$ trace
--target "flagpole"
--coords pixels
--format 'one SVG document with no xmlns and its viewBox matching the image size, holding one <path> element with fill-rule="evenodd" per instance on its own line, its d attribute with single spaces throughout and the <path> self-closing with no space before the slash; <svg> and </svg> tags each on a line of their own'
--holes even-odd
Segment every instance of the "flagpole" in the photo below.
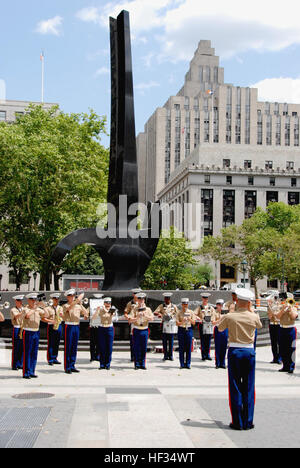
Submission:
<svg viewBox="0 0 300 468">
<path fill-rule="evenodd" d="M 42 66 L 41 81 L 42 79 L 41 86 L 41 103 L 44 104 L 44 51 L 42 51 L 41 58 Z"/>
</svg>

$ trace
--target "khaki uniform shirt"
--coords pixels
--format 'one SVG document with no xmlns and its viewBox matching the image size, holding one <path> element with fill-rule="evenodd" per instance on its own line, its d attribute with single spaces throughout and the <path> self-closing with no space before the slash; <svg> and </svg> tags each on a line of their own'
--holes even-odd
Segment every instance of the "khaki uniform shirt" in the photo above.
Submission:
<svg viewBox="0 0 300 468">
<path fill-rule="evenodd" d="M 208 305 L 209 306 L 205 306 L 202 310 L 202 306 L 199 306 L 195 311 L 195 315 L 203 322 L 205 316 L 209 316 L 211 317 L 211 321 L 213 322 L 217 320 L 216 316 L 216 312 L 214 308 L 213 307 Z"/>
<path fill-rule="evenodd" d="M 97 318 L 98 317 L 100 318 L 101 326 L 106 328 L 114 326 L 113 325 L 113 313 L 112 313 L 104 307 L 101 307 L 97 309 L 93 317 L 93 319 Z"/>
<path fill-rule="evenodd" d="M 56 316 L 59 316 L 60 318 L 60 314 L 63 313 L 63 307 L 58 305 L 57 307 L 51 306 L 47 307 L 46 309 L 48 316 L 47 318 L 50 320 L 54 320 Z"/>
<path fill-rule="evenodd" d="M 133 309 L 133 308 L 137 306 L 137 302 L 136 304 L 132 299 L 127 305 L 124 312 L 125 312 L 126 315 L 129 315 Z M 133 332 L 134 326 L 132 323 L 130 326 L 130 333 L 132 336 Z"/>
<path fill-rule="evenodd" d="M 289 327 L 295 325 L 295 320 L 291 318 L 290 313 L 290 311 L 298 313 L 297 312 L 297 309 L 294 307 L 292 307 L 291 310 L 290 309 L 285 312 L 282 316 L 280 320 L 280 325 L 283 327 Z"/>
<path fill-rule="evenodd" d="M 88 315 L 88 312 L 82 305 L 78 304 L 71 308 L 71 310 L 66 310 L 69 306 L 69 304 L 65 304 L 63 307 L 63 320 L 66 322 L 79 324 L 80 322 L 80 317 L 84 315 Z"/>
<path fill-rule="evenodd" d="M 10 310 L 11 321 L 13 326 L 16 327 L 21 327 L 23 319 L 23 314 L 24 308 L 20 309 L 19 309 L 16 307 L 15 307 Z M 17 318 L 15 317 L 21 313 L 22 311 L 22 313 L 21 317 Z"/>
<path fill-rule="evenodd" d="M 192 310 L 188 309 L 184 312 L 181 309 L 178 313 L 176 317 L 177 322 L 182 322 L 186 321 L 183 319 L 187 318 L 188 320 L 186 323 L 186 324 L 179 325 L 179 327 L 185 329 L 193 327 L 190 321 L 190 320 L 195 321 L 196 321 L 196 316 L 194 312 Z"/>
<path fill-rule="evenodd" d="M 33 331 L 39 331 L 41 318 L 47 317 L 47 313 L 45 309 L 42 309 L 38 307 L 34 309 L 32 309 L 29 307 L 25 307 L 24 309 L 24 313 L 23 317 L 24 317 L 22 328 L 23 326 L 23 329 L 30 329 Z M 34 310 L 34 311 L 31 316 L 27 319 L 25 318 L 26 314 L 30 313 L 30 312 Z"/>
<path fill-rule="evenodd" d="M 236 311 L 228 314 L 223 317 L 218 327 L 219 331 L 221 332 L 228 328 L 229 334 L 229 343 L 236 343 L 244 345 L 254 344 L 255 338 L 255 330 L 262 328 L 262 323 L 261 323 L 259 315 L 251 312 L 246 309 L 237 309 Z"/>
<path fill-rule="evenodd" d="M 129 318 L 134 319 L 138 317 L 139 318 L 138 320 L 133 326 L 135 329 L 144 330 L 148 328 L 149 324 L 149 322 L 154 320 L 154 316 L 151 309 L 148 307 L 145 308 L 147 309 L 141 313 L 144 315 L 140 316 L 139 313 L 138 306 L 134 306 L 136 307 L 133 307 L 130 314 L 129 313 Z"/>
</svg>

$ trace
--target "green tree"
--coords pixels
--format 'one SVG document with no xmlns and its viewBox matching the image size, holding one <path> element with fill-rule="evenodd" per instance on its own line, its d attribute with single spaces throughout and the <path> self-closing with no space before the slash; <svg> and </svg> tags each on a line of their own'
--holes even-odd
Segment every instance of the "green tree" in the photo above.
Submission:
<svg viewBox="0 0 300 468">
<path fill-rule="evenodd" d="M 74 229 L 95 226 L 97 219 L 96 212 L 98 204 L 106 200 L 108 172 L 108 152 L 101 144 L 101 136 L 105 131 L 106 119 L 98 116 L 92 111 L 88 114 L 67 114 L 60 112 L 56 106 L 47 111 L 41 106 L 30 105 L 27 113 L 14 124 L 0 123 L 0 236 L 7 250 L 7 260 L 11 268 L 21 276 L 24 270 L 34 269 L 40 273 L 41 277 L 40 289 L 50 288 L 50 280 L 52 271 L 58 272 L 60 265 L 51 265 L 51 254 L 58 241 Z"/>
<path fill-rule="evenodd" d="M 196 264 L 195 255 L 189 244 L 184 237 L 180 235 L 174 228 L 171 228 L 170 233 L 163 233 L 159 242 L 158 247 L 154 256 L 145 275 L 144 280 L 142 285 L 144 289 L 152 290 L 165 289 L 173 290 L 178 288 L 183 290 L 191 288 L 195 282 L 195 278 L 190 267 Z"/>
</svg>

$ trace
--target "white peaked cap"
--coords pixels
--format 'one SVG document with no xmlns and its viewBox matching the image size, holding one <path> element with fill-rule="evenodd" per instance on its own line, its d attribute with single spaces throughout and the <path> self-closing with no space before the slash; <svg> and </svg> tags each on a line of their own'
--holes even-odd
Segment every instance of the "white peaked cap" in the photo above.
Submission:
<svg viewBox="0 0 300 468">
<path fill-rule="evenodd" d="M 250 301 L 254 300 L 255 296 L 254 294 L 251 290 L 244 288 L 240 288 L 236 290 L 235 291 L 238 299 L 245 301 Z"/>
</svg>

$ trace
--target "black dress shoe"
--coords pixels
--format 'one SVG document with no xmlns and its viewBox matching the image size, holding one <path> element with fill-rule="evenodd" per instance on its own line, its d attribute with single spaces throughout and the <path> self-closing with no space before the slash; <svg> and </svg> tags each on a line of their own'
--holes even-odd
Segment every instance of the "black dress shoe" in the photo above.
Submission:
<svg viewBox="0 0 300 468">
<path fill-rule="evenodd" d="M 107 365 L 106 370 L 110 370 L 110 366 L 108 366 Z"/>
<path fill-rule="evenodd" d="M 36 375 L 30 375 L 30 378 L 34 378 L 35 379 L 39 377 Z"/>
<path fill-rule="evenodd" d="M 145 366 L 141 366 L 140 369 L 144 370 L 148 370 L 147 369 Z"/>
<path fill-rule="evenodd" d="M 50 362 L 52 363 L 48 363 L 49 366 L 54 366 L 54 363 Z"/>
<path fill-rule="evenodd" d="M 212 358 L 210 357 L 207 358 L 208 361 L 212 361 Z"/>
<path fill-rule="evenodd" d="M 105 370 L 105 367 L 100 367 L 99 370 Z"/>
<path fill-rule="evenodd" d="M 255 428 L 255 425 L 253 424 L 245 428 L 245 430 L 251 430 Z"/>
<path fill-rule="evenodd" d="M 23 376 L 23 379 L 28 379 L 28 380 L 32 378 L 29 376 Z"/>
<path fill-rule="evenodd" d="M 283 368 L 281 369 L 277 372 L 284 373 L 288 373 L 289 371 Z"/>
<path fill-rule="evenodd" d="M 70 372 L 75 373 L 80 373 L 80 371 L 75 368 L 70 370 L 72 371 Z"/>
<path fill-rule="evenodd" d="M 71 370 L 67 370 L 66 372 L 65 370 L 65 373 L 71 375 L 72 373 L 72 371 Z"/>
<path fill-rule="evenodd" d="M 293 374 L 295 372 L 293 370 L 289 370 L 288 373 L 289 374 Z"/>
<path fill-rule="evenodd" d="M 240 431 L 243 429 L 241 427 L 237 426 L 236 426 L 232 423 L 230 423 L 229 427 L 234 430 Z"/>
<path fill-rule="evenodd" d="M 136 366 L 134 368 L 135 370 L 139 370 L 140 368 Z"/>
<path fill-rule="evenodd" d="M 12 371 L 18 371 L 20 369 L 18 368 L 12 368 Z"/>
<path fill-rule="evenodd" d="M 56 365 L 61 365 L 61 362 L 60 362 L 56 360 L 56 362 L 55 360 L 53 364 Z"/>
</svg>

